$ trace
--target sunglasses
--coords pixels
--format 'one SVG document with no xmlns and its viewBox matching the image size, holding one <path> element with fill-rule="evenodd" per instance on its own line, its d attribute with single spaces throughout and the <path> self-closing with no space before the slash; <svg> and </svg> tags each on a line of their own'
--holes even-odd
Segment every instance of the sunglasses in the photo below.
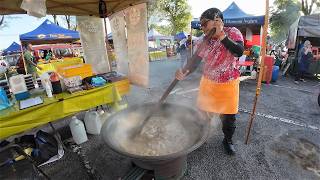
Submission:
<svg viewBox="0 0 320 180">
<path fill-rule="evenodd" d="M 201 27 L 206 27 L 208 23 L 210 20 L 211 19 L 208 19 L 201 21 L 200 24 Z"/>
</svg>

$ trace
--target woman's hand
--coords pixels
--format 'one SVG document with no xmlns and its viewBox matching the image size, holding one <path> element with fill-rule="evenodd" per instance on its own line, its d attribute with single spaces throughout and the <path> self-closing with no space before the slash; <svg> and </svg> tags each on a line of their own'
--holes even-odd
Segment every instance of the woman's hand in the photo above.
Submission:
<svg viewBox="0 0 320 180">
<path fill-rule="evenodd" d="M 185 70 L 187 71 L 183 73 L 182 69 L 178 69 L 175 74 L 175 77 L 176 79 L 181 81 L 182 79 L 183 81 L 188 74 L 189 72 L 189 70 Z"/>
<path fill-rule="evenodd" d="M 213 37 L 217 39 L 222 40 L 225 36 L 225 34 L 223 30 L 224 26 L 224 24 L 221 18 L 215 18 L 214 23 L 214 28 L 216 28 L 216 31 Z"/>
</svg>

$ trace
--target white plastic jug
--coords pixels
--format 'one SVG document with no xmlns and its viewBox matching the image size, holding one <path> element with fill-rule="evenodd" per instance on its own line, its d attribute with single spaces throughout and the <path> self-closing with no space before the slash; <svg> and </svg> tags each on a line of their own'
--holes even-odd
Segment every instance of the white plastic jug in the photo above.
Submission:
<svg viewBox="0 0 320 180">
<path fill-rule="evenodd" d="M 86 142 L 88 140 L 87 136 L 83 122 L 78 119 L 74 116 L 73 116 L 71 121 L 69 125 L 69 127 L 70 127 L 73 139 L 76 143 L 76 144 L 80 144 Z"/>
<path fill-rule="evenodd" d="M 249 78 L 253 79 L 256 79 L 257 77 L 257 73 L 254 69 L 251 73 L 251 77 Z"/>
<path fill-rule="evenodd" d="M 99 116 L 98 112 L 94 111 L 87 111 L 85 115 L 84 121 L 85 123 L 86 129 L 89 134 L 93 134 L 97 135 L 100 134 L 101 126 L 102 126 L 100 118 L 100 114 Z"/>
</svg>

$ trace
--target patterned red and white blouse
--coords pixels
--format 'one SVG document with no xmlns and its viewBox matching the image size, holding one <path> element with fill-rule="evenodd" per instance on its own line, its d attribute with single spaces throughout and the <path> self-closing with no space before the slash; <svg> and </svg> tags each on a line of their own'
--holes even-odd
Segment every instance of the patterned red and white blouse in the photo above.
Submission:
<svg viewBox="0 0 320 180">
<path fill-rule="evenodd" d="M 236 61 L 239 59 L 236 57 L 227 49 L 225 47 L 219 40 L 215 39 L 211 39 L 209 42 L 198 54 L 204 61 L 204 65 L 203 74 L 204 77 L 218 83 L 224 83 L 239 78 L 240 74 L 239 70 L 236 66 Z M 243 41 L 243 37 L 241 33 L 237 28 L 233 27 L 224 27 L 224 31 L 226 35 L 230 39 L 234 41 Z M 201 44 L 199 41 L 196 46 Z"/>
</svg>

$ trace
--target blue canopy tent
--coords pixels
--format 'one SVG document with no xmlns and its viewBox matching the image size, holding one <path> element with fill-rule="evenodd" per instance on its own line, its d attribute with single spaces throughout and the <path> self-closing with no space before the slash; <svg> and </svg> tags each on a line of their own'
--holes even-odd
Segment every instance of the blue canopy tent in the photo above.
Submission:
<svg viewBox="0 0 320 180">
<path fill-rule="evenodd" d="M 179 40 L 187 38 L 188 34 L 184 32 L 179 32 L 181 33 L 176 34 L 174 37 L 175 40 Z"/>
<path fill-rule="evenodd" d="M 30 32 L 23 34 L 20 35 L 20 39 L 22 43 L 43 44 L 48 44 L 61 42 L 60 43 L 69 43 L 77 40 L 80 39 L 79 33 L 76 31 L 66 29 L 59 26 L 55 24 L 47 19 L 38 27 L 34 30 Z"/>
<path fill-rule="evenodd" d="M 223 13 L 225 26 L 235 26 L 235 27 L 252 25 L 257 26 L 259 26 L 259 29 L 264 23 L 264 16 L 254 16 L 247 14 L 240 9 L 235 2 L 232 2 L 230 6 L 225 10 L 221 13 Z M 200 21 L 198 20 L 191 22 L 191 28 L 196 29 L 200 29 Z"/>
<path fill-rule="evenodd" d="M 21 47 L 18 43 L 14 42 L 10 45 L 10 46 L 3 51 L 2 55 L 16 54 L 21 52 Z"/>
</svg>

